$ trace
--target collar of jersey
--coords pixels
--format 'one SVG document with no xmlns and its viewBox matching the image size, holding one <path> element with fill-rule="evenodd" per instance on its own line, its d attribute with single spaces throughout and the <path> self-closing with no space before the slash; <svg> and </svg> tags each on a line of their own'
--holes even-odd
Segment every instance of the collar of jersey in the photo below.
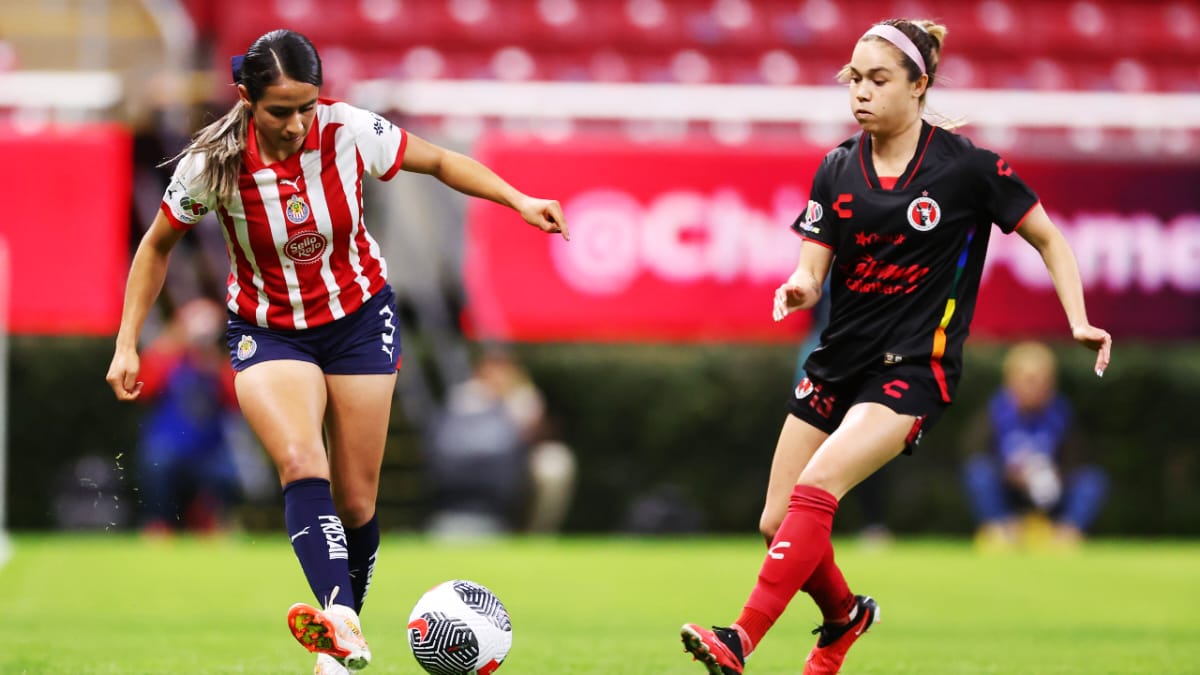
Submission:
<svg viewBox="0 0 1200 675">
<path fill-rule="evenodd" d="M 243 155 L 244 163 L 252 173 L 263 168 L 273 168 L 277 166 L 284 166 L 298 160 L 299 155 L 306 151 L 319 149 L 320 144 L 318 119 L 314 116 L 313 122 L 302 146 L 300 151 L 282 161 L 267 166 L 262 160 L 259 151 L 253 118 L 252 116 L 248 123 L 246 148 Z"/>
</svg>

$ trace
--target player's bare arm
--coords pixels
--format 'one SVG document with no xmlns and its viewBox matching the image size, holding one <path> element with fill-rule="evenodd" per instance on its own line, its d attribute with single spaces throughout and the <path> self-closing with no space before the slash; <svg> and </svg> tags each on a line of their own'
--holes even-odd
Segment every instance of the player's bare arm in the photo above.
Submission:
<svg viewBox="0 0 1200 675">
<path fill-rule="evenodd" d="M 773 310 L 773 319 L 778 322 L 794 311 L 809 309 L 817 303 L 821 296 L 821 289 L 830 267 L 833 256 L 832 250 L 820 244 L 807 241 L 802 244 L 800 256 L 795 270 L 789 277 L 775 292 Z"/>
<path fill-rule="evenodd" d="M 122 319 L 116 341 L 114 356 L 106 377 L 118 400 L 128 401 L 138 398 L 143 384 L 137 380 L 140 367 L 137 345 L 141 330 L 150 309 L 161 290 L 165 279 L 170 252 L 185 233 L 172 227 L 165 215 L 159 212 L 149 229 L 143 237 L 134 256 L 127 282 Z"/>
<path fill-rule="evenodd" d="M 1019 234 L 1039 252 L 1053 281 L 1056 292 L 1069 321 L 1074 340 L 1097 353 L 1094 372 L 1101 377 L 1109 364 L 1112 339 L 1108 332 L 1089 323 L 1086 312 L 1081 279 L 1076 259 L 1065 236 L 1052 222 L 1040 202 L 1028 214 L 1018 230 Z"/>
<path fill-rule="evenodd" d="M 557 201 L 532 197 L 521 193 L 484 164 L 472 158 L 436 145 L 409 133 L 402 164 L 403 170 L 431 175 L 450 187 L 465 194 L 489 200 L 516 210 L 526 222 L 548 233 L 561 233 L 564 239 L 569 239 L 569 232 L 561 206 Z"/>
</svg>

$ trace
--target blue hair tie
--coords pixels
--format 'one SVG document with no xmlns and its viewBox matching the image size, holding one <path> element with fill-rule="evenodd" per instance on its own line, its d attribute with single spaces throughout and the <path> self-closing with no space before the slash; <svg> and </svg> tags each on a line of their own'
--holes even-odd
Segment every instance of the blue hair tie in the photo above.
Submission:
<svg viewBox="0 0 1200 675">
<path fill-rule="evenodd" d="M 233 83 L 238 84 L 240 81 L 242 66 L 246 56 L 244 55 L 236 55 L 231 57 L 231 71 Z"/>
</svg>

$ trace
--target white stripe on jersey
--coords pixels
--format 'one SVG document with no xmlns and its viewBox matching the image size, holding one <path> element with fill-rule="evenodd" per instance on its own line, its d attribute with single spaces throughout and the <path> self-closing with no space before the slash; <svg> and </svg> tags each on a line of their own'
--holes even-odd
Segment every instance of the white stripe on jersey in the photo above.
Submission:
<svg viewBox="0 0 1200 675">
<path fill-rule="evenodd" d="M 251 268 L 255 297 L 255 323 L 260 326 L 267 327 L 267 311 L 269 303 L 262 274 L 249 239 L 248 227 L 240 190 L 234 193 L 225 209 L 227 216 L 233 223 L 233 228 L 236 233 L 236 241 L 231 241 L 228 228 L 221 227 L 231 253 L 239 252 Z M 241 293 L 248 293 L 252 290 L 243 288 L 238 281 L 237 263 L 239 256 L 231 254 L 231 278 L 229 286 L 229 307 L 235 314 L 239 314 L 238 298 Z"/>
<path fill-rule="evenodd" d="M 358 151 L 337 152 L 335 160 L 339 177 L 342 182 L 351 221 L 349 241 L 348 259 L 356 277 L 356 281 L 363 291 L 364 302 L 367 297 L 370 281 L 363 273 L 363 268 L 357 242 L 358 235 L 362 227 L 362 202 L 356 195 L 358 188 Z M 339 145 L 345 141 L 353 150 L 355 141 L 351 130 L 344 126 L 337 130 L 335 143 Z M 368 233 L 368 241 L 372 242 L 371 255 L 380 260 L 384 278 L 386 278 L 386 268 L 382 266 L 382 256 Z"/>
<path fill-rule="evenodd" d="M 265 212 L 274 242 L 286 242 L 288 238 L 287 226 L 281 205 L 282 199 L 278 189 L 277 175 L 274 170 L 268 167 L 255 172 L 253 176 L 262 199 Z M 294 263 L 283 254 L 284 247 L 276 244 L 274 248 L 277 253 L 277 261 L 286 283 L 288 298 L 291 306 L 295 329 L 306 329 L 307 324 L 299 282 Z"/>
<path fill-rule="evenodd" d="M 315 227 L 328 243 L 323 252 L 319 263 L 321 277 L 329 294 L 329 309 L 335 321 L 346 315 L 339 297 L 340 289 L 332 269 L 331 258 L 334 252 L 334 234 L 332 226 L 332 218 L 329 212 L 321 172 L 324 152 L 308 152 L 301 155 L 301 168 L 304 175 L 305 192 L 311 211 L 311 216 Z M 361 277 L 361 268 L 355 272 Z"/>
</svg>

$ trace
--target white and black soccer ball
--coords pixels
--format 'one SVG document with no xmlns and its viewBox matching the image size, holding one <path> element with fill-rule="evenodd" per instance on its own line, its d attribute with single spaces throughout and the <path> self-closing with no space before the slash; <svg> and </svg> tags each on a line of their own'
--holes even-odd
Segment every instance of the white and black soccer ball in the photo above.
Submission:
<svg viewBox="0 0 1200 675">
<path fill-rule="evenodd" d="M 485 587 L 472 581 L 453 580 L 442 583 L 425 593 L 416 604 L 409 617 L 408 630 L 409 644 L 418 663 L 431 675 L 489 675 L 498 669 L 509 653 L 512 643 L 512 632 L 509 614 L 497 596 Z"/>
</svg>

